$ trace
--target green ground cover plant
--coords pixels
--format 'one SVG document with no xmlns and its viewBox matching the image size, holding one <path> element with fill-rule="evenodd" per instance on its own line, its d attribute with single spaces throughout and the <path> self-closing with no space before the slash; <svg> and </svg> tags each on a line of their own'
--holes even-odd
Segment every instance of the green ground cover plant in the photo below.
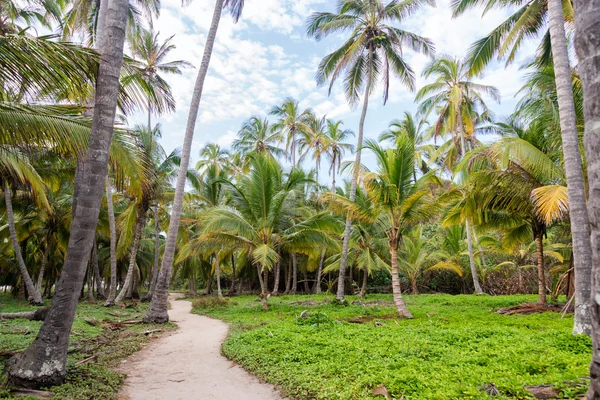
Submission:
<svg viewBox="0 0 600 400">
<path fill-rule="evenodd" d="M 517 296 L 428 295 L 406 296 L 406 302 L 414 317 L 411 321 L 396 318 L 391 295 L 370 295 L 363 302 L 351 297 L 348 306 L 336 304 L 330 295 L 271 297 L 269 311 L 262 311 L 261 300 L 254 296 L 237 297 L 213 308 L 206 306 L 212 302 L 202 299 L 197 301 L 193 312 L 221 319 L 231 324 L 233 330 L 221 349 L 225 355 L 266 381 L 281 387 L 291 399 L 368 399 L 374 397 L 373 389 L 383 385 L 393 398 L 416 399 L 488 399 L 492 391 L 500 399 L 534 399 L 527 386 L 554 385 L 559 398 L 576 398 L 585 393 L 591 349 L 590 339 L 583 335 L 572 335 L 573 316 L 552 312 L 528 315 L 501 315 L 494 312 L 499 308 L 536 300 L 534 296 L 523 295 Z"/>
<path fill-rule="evenodd" d="M 140 319 L 149 305 L 142 303 L 131 303 L 125 308 L 110 308 L 102 307 L 100 302 L 83 301 L 79 303 L 71 334 L 71 340 L 68 353 L 68 373 L 66 382 L 62 385 L 44 389 L 53 393 L 55 399 L 83 400 L 94 399 L 115 399 L 125 377 L 123 373 L 117 372 L 114 368 L 126 357 L 139 350 L 150 340 L 177 327 L 171 323 L 165 325 L 147 324 L 131 324 L 127 322 Z M 6 362 L 12 354 L 23 350 L 34 340 L 42 322 L 22 319 L 0 320 L 0 368 L 4 368 Z M 34 310 L 27 302 L 8 295 L 0 295 L 0 312 L 4 313 L 28 311 Z M 0 388 L 0 398 L 13 398 L 13 394 L 7 389 Z M 1 380 L 6 379 L 3 373 Z M 145 333 L 155 331 L 149 334 Z"/>
</svg>

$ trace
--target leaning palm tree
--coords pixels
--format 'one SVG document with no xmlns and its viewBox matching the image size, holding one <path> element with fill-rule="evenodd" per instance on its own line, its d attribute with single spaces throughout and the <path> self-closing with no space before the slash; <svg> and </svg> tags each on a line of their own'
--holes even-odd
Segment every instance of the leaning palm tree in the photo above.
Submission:
<svg viewBox="0 0 600 400">
<path fill-rule="evenodd" d="M 278 132 L 281 138 L 285 138 L 286 144 L 286 151 L 293 167 L 297 167 L 300 161 L 300 156 L 297 156 L 299 145 L 298 141 L 300 136 L 309 134 L 310 129 L 309 124 L 311 120 L 312 112 L 308 109 L 301 112 L 298 101 L 288 97 L 281 106 L 274 106 L 270 113 L 278 118 L 271 128 L 274 132 Z"/>
<path fill-rule="evenodd" d="M 191 149 L 204 83 L 208 70 L 221 16 L 224 9 L 229 10 L 236 22 L 241 15 L 245 0 L 216 0 L 214 12 L 206 42 L 202 61 L 194 88 L 182 150 L 180 166 L 177 179 L 168 233 L 160 271 L 154 295 L 150 306 L 144 319 L 147 322 L 153 322 L 164 323 L 168 321 L 168 291 L 177 242 L 177 237 L 179 226 Z"/>
<path fill-rule="evenodd" d="M 380 145 L 373 141 L 367 141 L 365 147 L 373 152 L 377 161 L 377 170 L 373 172 L 365 172 L 361 178 L 373 207 L 366 209 L 360 207 L 357 203 L 338 195 L 333 195 L 331 202 L 333 206 L 339 209 L 346 208 L 352 218 L 363 220 L 367 222 L 379 224 L 384 227 L 388 242 L 391 262 L 393 297 L 397 312 L 401 316 L 412 318 L 412 314 L 408 310 L 402 298 L 399 276 L 398 251 L 404 235 L 408 233 L 412 227 L 425 222 L 434 216 L 438 208 L 432 197 L 430 185 L 437 184 L 438 180 L 432 172 L 424 175 L 415 182 L 413 173 L 414 167 L 414 143 L 407 138 L 403 138 L 398 141 L 396 148 L 383 149 Z"/>
<path fill-rule="evenodd" d="M 590 324 L 590 294 L 589 290 L 591 279 L 592 251 L 590 239 L 589 219 L 585 194 L 585 186 L 573 94 L 565 22 L 572 24 L 575 14 L 572 0 L 545 0 L 501 2 L 493 0 L 455 0 L 453 6 L 455 15 L 459 15 L 468 9 L 478 4 L 483 4 L 487 10 L 497 7 L 518 7 L 512 15 L 485 38 L 481 39 L 472 46 L 469 57 L 472 73 L 480 73 L 488 62 L 496 55 L 505 56 L 509 62 L 513 60 L 525 38 L 544 36 L 537 52 L 542 64 L 553 64 L 555 71 L 564 159 L 570 203 L 570 213 L 576 282 L 574 333 L 589 333 L 591 329 Z"/>
<path fill-rule="evenodd" d="M 114 127 L 119 86 L 119 76 L 114 72 L 120 70 L 123 58 L 128 2 L 123 0 L 115 0 L 110 2 L 105 28 L 110 39 L 110 46 L 106 46 L 99 68 L 93 124 L 86 159 L 86 165 L 82 172 L 82 178 L 79 182 L 80 187 L 76 194 L 77 208 L 71 224 L 71 232 L 64 264 L 59 282 L 48 314 L 38 333 L 36 340 L 22 353 L 16 355 L 7 369 L 9 382 L 19 386 L 33 387 L 50 386 L 62 383 L 67 373 L 67 364 L 66 359 L 70 332 L 75 315 L 75 311 L 91 250 L 93 245 L 101 202 L 104 192 L 104 183 L 107 172 L 110 148 Z"/>
<path fill-rule="evenodd" d="M 600 140 L 598 139 L 600 130 L 600 110 L 597 106 L 597 78 L 600 74 L 600 66 L 598 62 L 598 57 L 600 50 L 597 40 L 600 35 L 600 25 L 597 20 L 600 13 L 600 3 L 580 0 L 574 0 L 578 11 L 575 17 L 576 29 L 575 44 L 579 61 L 582 81 L 585 92 L 584 106 L 586 119 L 585 146 L 588 164 L 589 187 L 590 193 L 597 193 L 600 189 Z M 592 313 L 592 330 L 593 356 L 590 368 L 591 384 L 587 394 L 588 399 L 600 396 L 600 316 L 596 313 Z M 600 240 L 600 223 L 599 218 L 600 200 L 598 196 L 590 197 L 589 209 L 594 211 L 590 215 L 592 241 L 597 244 Z M 600 271 L 600 250 L 595 246 L 592 250 L 593 259 L 592 276 L 597 276 Z M 600 294 L 600 282 L 597 278 L 592 283 L 592 294 L 596 299 Z"/>
<path fill-rule="evenodd" d="M 469 72 L 464 63 L 446 56 L 441 56 L 428 64 L 422 73 L 425 78 L 435 77 L 435 81 L 422 87 L 417 94 L 416 101 L 421 101 L 418 112 L 425 118 L 437 112 L 437 120 L 435 126 L 435 136 L 450 133 L 460 144 L 460 156 L 463 157 L 469 149 L 466 142 L 473 142 L 475 129 L 474 114 L 489 114 L 487 106 L 484 101 L 483 95 L 487 95 L 499 102 L 500 98 L 499 92 L 495 87 L 476 83 L 470 79 Z M 467 235 L 470 264 L 474 287 L 477 294 L 483 294 L 478 277 L 473 252 L 471 223 L 467 218 L 465 222 Z"/>
<path fill-rule="evenodd" d="M 327 121 L 327 125 L 324 133 L 327 138 L 328 144 L 328 148 L 326 151 L 326 156 L 330 163 L 329 173 L 332 177 L 332 183 L 331 192 L 336 194 L 336 174 L 340 171 L 342 159 L 347 151 L 353 152 L 355 147 L 351 144 L 344 141 L 355 134 L 350 130 L 342 129 L 343 120 L 335 121 L 331 119 Z"/>
<path fill-rule="evenodd" d="M 308 22 L 307 33 L 318 40 L 335 33 L 350 32 L 350 36 L 341 47 L 324 58 L 320 63 L 317 74 L 317 83 L 322 84 L 326 81 L 330 81 L 330 91 L 340 74 L 345 74 L 345 94 L 351 106 L 356 106 L 362 95 L 363 103 L 358 132 L 356 157 L 351 181 L 350 200 L 354 201 L 361 160 L 361 151 L 364 133 L 364 125 L 368 108 L 368 102 L 379 78 L 383 81 L 384 105 L 388 100 L 391 76 L 395 76 L 410 90 L 414 90 L 415 82 L 414 73 L 403 57 L 405 47 L 427 55 L 433 54 L 434 47 L 431 41 L 413 33 L 391 25 L 395 23 L 403 23 L 405 19 L 413 14 L 424 4 L 434 5 L 434 1 L 422 0 L 408 0 L 404 1 L 392 0 L 385 4 L 380 0 L 343 0 L 338 5 L 336 13 L 323 12 L 313 13 Z M 346 262 L 352 221 L 347 217 L 340 268 L 340 277 L 336 296 L 339 301 L 344 301 L 344 278 L 346 271 Z"/>
</svg>

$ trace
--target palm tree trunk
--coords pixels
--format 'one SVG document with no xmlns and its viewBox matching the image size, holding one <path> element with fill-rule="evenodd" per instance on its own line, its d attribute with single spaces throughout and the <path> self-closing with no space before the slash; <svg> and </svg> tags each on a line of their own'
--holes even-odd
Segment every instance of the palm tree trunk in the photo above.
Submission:
<svg viewBox="0 0 600 400">
<path fill-rule="evenodd" d="M 365 268 L 363 271 L 363 280 L 361 289 L 360 294 L 360 298 L 363 299 L 366 295 L 368 279 L 368 272 Z"/>
<path fill-rule="evenodd" d="M 103 186 L 106 176 L 116 111 L 119 86 L 119 74 L 123 60 L 123 48 L 127 22 L 128 2 L 124 0 L 112 0 L 109 5 L 105 28 L 106 29 L 105 50 L 99 66 L 96 88 L 95 108 L 85 165 L 78 194 L 76 212 L 71 223 L 70 236 L 63 268 L 49 312 L 34 341 L 24 352 L 17 355 L 9 362 L 8 373 L 8 380 L 11 385 L 26 387 L 46 387 L 61 384 L 64 380 L 67 370 L 67 351 L 78 298 L 83 284 L 86 266 L 93 243 L 104 190 Z"/>
<path fill-rule="evenodd" d="M 225 0 L 217 0 L 215 6 L 211 24 L 207 37 L 203 57 L 193 92 L 182 151 L 170 221 L 162 264 L 151 304 L 144 319 L 145 322 L 165 323 L 169 321 L 168 312 L 168 291 L 176 246 L 184 195 L 187 171 L 189 164 L 192 143 L 205 79 L 207 74 L 212 53 Z"/>
<path fill-rule="evenodd" d="M 389 242 L 390 250 L 392 273 L 392 282 L 393 298 L 396 310 L 401 317 L 412 318 L 412 314 L 408 310 L 403 300 L 401 290 L 400 282 L 399 277 L 399 273 L 397 253 L 398 249 L 398 241 L 393 239 Z"/>
<path fill-rule="evenodd" d="M 263 277 L 262 271 L 261 270 L 261 266 L 258 264 L 256 265 L 257 269 L 257 273 L 261 289 L 261 293 L 263 309 L 266 310 L 268 309 L 268 294 L 267 283 Z"/>
<path fill-rule="evenodd" d="M 289 294 L 291 289 L 291 276 L 292 278 L 291 270 L 291 266 L 289 261 L 286 265 L 285 270 L 286 286 L 284 294 L 285 295 Z"/>
<path fill-rule="evenodd" d="M 95 300 L 94 294 L 93 291 L 93 269 L 91 257 L 88 261 L 87 272 L 87 284 L 88 300 Z M 90 255 L 92 254 L 91 252 Z"/>
<path fill-rule="evenodd" d="M 131 250 L 130 260 L 127 275 L 125 281 L 121 290 L 118 296 L 116 297 L 115 302 L 118 303 L 122 302 L 126 295 L 131 292 L 134 284 L 134 273 L 136 266 L 136 259 L 141 237 L 142 230 L 145 224 L 145 214 L 144 210 L 140 207 L 137 218 L 134 239 Z"/>
<path fill-rule="evenodd" d="M 210 272 L 209 275 L 209 276 L 206 282 L 205 283 L 205 287 L 204 294 L 207 295 L 211 294 L 212 292 L 212 286 L 213 276 Z"/>
<path fill-rule="evenodd" d="M 373 84 L 372 79 L 372 71 L 373 49 L 369 46 L 369 51 L 367 77 L 367 81 L 365 89 L 362 111 L 359 125 L 356 152 L 349 196 L 349 200 L 353 202 L 356 196 L 357 184 L 361 161 L 361 150 L 363 142 L 364 132 L 364 127 L 366 116 L 368 109 L 369 96 L 371 88 Z M 345 285 L 346 265 L 349 247 L 349 243 L 352 221 L 348 215 L 346 219 L 340 263 L 339 277 L 336 297 L 339 302 L 345 302 Z"/>
<path fill-rule="evenodd" d="M 43 282 L 43 279 L 49 256 L 50 250 L 49 240 L 51 239 L 47 235 L 46 240 L 46 244 L 42 260 L 38 277 L 35 287 L 37 291 L 37 292 L 41 294 L 41 290 Z"/>
<path fill-rule="evenodd" d="M 336 192 L 336 177 L 335 162 L 335 158 L 332 162 L 332 193 L 335 194 Z"/>
<path fill-rule="evenodd" d="M 150 301 L 154 292 L 158 276 L 158 272 L 160 256 L 160 230 L 159 209 L 157 204 L 154 209 L 155 225 L 155 240 L 154 257 L 154 261 L 150 286 L 147 294 L 142 301 Z"/>
<path fill-rule="evenodd" d="M 232 276 L 231 287 L 229 292 L 229 296 L 233 295 L 236 291 L 235 285 L 236 283 L 236 265 L 235 256 L 233 253 L 231 257 L 232 265 Z"/>
<path fill-rule="evenodd" d="M 419 292 L 418 293 L 417 277 L 415 277 L 411 280 L 411 284 L 412 294 L 418 294 Z"/>
<path fill-rule="evenodd" d="M 92 249 L 92 260 L 94 269 L 94 273 L 96 284 L 96 292 L 98 299 L 102 300 L 106 299 L 102 285 L 102 281 L 99 269 L 98 260 L 98 255 L 97 251 L 98 247 L 97 240 L 95 237 L 94 242 Z"/>
<path fill-rule="evenodd" d="M 538 296 L 539 294 L 538 304 L 542 305 L 546 304 L 546 283 L 544 261 L 543 239 L 541 233 L 537 234 L 536 233 L 537 256 L 538 280 Z"/>
<path fill-rule="evenodd" d="M 110 285 L 109 294 L 104 306 L 113 306 L 115 302 L 117 287 L 117 258 L 116 249 L 117 245 L 116 226 L 114 214 L 113 198 L 112 189 L 110 181 L 110 177 L 107 176 L 105 186 L 106 184 L 107 209 L 109 225 L 110 255 Z"/>
<path fill-rule="evenodd" d="M 305 293 L 310 293 L 310 288 L 308 280 L 308 274 L 306 270 L 303 271 L 304 289 Z"/>
<path fill-rule="evenodd" d="M 582 167 L 582 159 L 579 147 L 579 142 L 573 94 L 571 72 L 564 23 L 562 0 L 548 0 L 549 25 L 557 91 L 563 151 L 569 201 L 569 216 L 570 214 L 575 270 L 575 313 L 573 333 L 578 334 L 584 333 L 589 335 L 591 331 L 591 321 L 590 306 L 592 261 L 589 220 L 586 201 Z"/>
<path fill-rule="evenodd" d="M 315 286 L 314 290 L 315 294 L 321 294 L 321 287 L 322 271 L 323 269 L 326 252 L 325 248 L 324 250 L 323 248 L 319 262 L 316 279 Z"/>
<path fill-rule="evenodd" d="M 275 272 L 273 289 L 272 294 L 276 295 L 278 294 L 280 278 L 281 266 L 280 260 L 278 260 L 275 267 Z"/>
<path fill-rule="evenodd" d="M 472 274 L 472 276 L 475 292 L 478 295 L 483 294 L 483 290 L 482 290 L 477 272 L 473 250 L 473 246 L 472 235 L 470 224 L 468 218 L 465 222 L 465 226 L 467 233 L 467 242 L 469 258 L 470 269 Z"/>
<path fill-rule="evenodd" d="M 298 272 L 297 257 L 296 253 L 292 253 L 291 257 L 292 259 L 292 283 L 290 291 L 290 294 L 294 295 L 296 294 L 298 281 L 297 278 Z"/>
<path fill-rule="evenodd" d="M 579 62 L 578 69 L 580 73 L 584 92 L 585 136 L 585 145 L 588 167 L 589 190 L 590 194 L 588 208 L 591 226 L 592 262 L 591 314 L 593 354 L 590 369 L 591 384 L 586 399 L 595 399 L 600 397 L 600 312 L 598 306 L 600 295 L 600 106 L 600 83 L 598 79 L 600 75 L 600 26 L 600 1 L 575 0 L 575 23 L 576 29 L 575 44 Z M 576 270 L 576 283 L 578 278 Z"/>
<path fill-rule="evenodd" d="M 217 284 L 217 294 L 219 298 L 223 298 L 221 287 L 221 272 L 220 268 L 219 257 L 217 253 L 215 256 L 215 265 Z"/>
<path fill-rule="evenodd" d="M 4 193 L 9 229 L 10 238 L 13 246 L 14 252 L 22 277 L 24 283 L 32 303 L 33 304 L 39 306 L 44 305 L 39 290 L 37 290 L 29 274 L 22 254 L 17 235 L 15 226 L 14 215 L 11 196 L 11 190 L 7 183 L 4 184 Z"/>
</svg>

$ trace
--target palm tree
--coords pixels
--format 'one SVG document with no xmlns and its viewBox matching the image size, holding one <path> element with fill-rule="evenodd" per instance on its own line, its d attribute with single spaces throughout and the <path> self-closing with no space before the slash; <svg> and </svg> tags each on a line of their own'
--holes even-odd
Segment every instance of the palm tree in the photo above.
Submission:
<svg viewBox="0 0 600 400">
<path fill-rule="evenodd" d="M 300 111 L 298 102 L 291 98 L 287 98 L 281 106 L 275 106 L 269 113 L 279 118 L 272 128 L 273 132 L 278 132 L 281 138 L 285 138 L 286 142 L 286 151 L 293 167 L 297 167 L 300 161 L 300 156 L 296 156 L 299 146 L 298 139 L 298 135 L 308 135 L 310 130 L 309 124 L 311 120 L 312 112 L 309 110 Z"/>
<path fill-rule="evenodd" d="M 469 150 L 466 145 L 467 141 L 472 142 L 475 130 L 474 121 L 474 112 L 481 110 L 484 114 L 488 111 L 482 95 L 488 95 L 498 102 L 500 101 L 500 94 L 495 87 L 476 83 L 471 81 L 467 67 L 464 63 L 446 56 L 440 56 L 427 65 L 422 73 L 425 78 L 436 77 L 435 81 L 422 87 L 417 94 L 415 101 L 422 101 L 419 107 L 419 113 L 426 118 L 434 112 L 439 114 L 435 127 L 435 135 L 450 133 L 459 141 L 461 158 Z M 471 271 L 476 294 L 483 294 L 477 274 L 472 242 L 471 222 L 466 218 L 465 223 L 466 227 Z"/>
<path fill-rule="evenodd" d="M 180 166 L 175 188 L 175 192 L 166 244 L 156 288 L 151 304 L 143 321 L 150 322 L 164 323 L 168 321 L 168 290 L 176 247 L 184 194 L 187 173 L 191 151 L 192 142 L 205 79 L 207 74 L 221 16 L 223 9 L 228 9 L 236 22 L 240 18 L 245 0 L 216 0 L 215 7 L 205 46 L 202 62 L 199 71 L 190 105 L 190 110 L 182 149 Z"/>
<path fill-rule="evenodd" d="M 396 75 L 409 90 L 414 90 L 415 80 L 414 73 L 403 57 L 405 46 L 415 51 L 430 55 L 435 51 L 431 41 L 411 32 L 389 25 L 394 22 L 401 23 L 420 8 L 423 3 L 434 5 L 433 1 L 413 0 L 402 1 L 392 0 L 384 5 L 381 0 L 342 0 L 337 7 L 337 13 L 319 12 L 312 15 L 308 22 L 307 33 L 318 40 L 331 34 L 350 31 L 350 38 L 339 48 L 324 58 L 320 63 L 317 74 L 317 82 L 321 84 L 330 79 L 330 90 L 341 73 L 345 73 L 345 92 L 350 105 L 355 106 L 363 95 L 363 105 L 359 125 L 355 159 L 350 194 L 350 201 L 354 201 L 361 160 L 361 150 L 363 142 L 364 128 L 370 94 L 374 91 L 377 80 L 381 77 L 384 87 L 384 105 L 388 99 L 391 75 Z M 344 235 L 337 294 L 338 301 L 344 301 L 344 289 L 347 257 L 352 221 L 347 217 Z"/>
<path fill-rule="evenodd" d="M 579 61 L 579 68 L 585 93 L 584 106 L 586 120 L 585 147 L 588 165 L 589 193 L 597 193 L 600 189 L 600 142 L 599 138 L 600 126 L 600 110 L 597 106 L 598 92 L 595 88 L 597 84 L 595 79 L 600 75 L 600 66 L 598 62 L 600 47 L 596 41 L 600 34 L 600 24 L 598 24 L 598 15 L 600 15 L 600 5 L 596 2 L 590 2 L 575 0 L 575 4 L 578 11 L 575 16 L 576 31 L 575 44 Z M 591 383 L 587 395 L 587 399 L 600 396 L 600 317 L 596 309 L 592 307 L 592 317 L 591 321 L 592 329 L 593 356 L 590 368 Z M 600 243 L 600 211 L 600 199 L 596 196 L 590 196 L 589 203 L 592 243 Z M 600 294 L 600 281 L 595 278 L 600 272 L 600 252 L 596 245 L 592 250 L 592 296 L 596 299 Z"/>
<path fill-rule="evenodd" d="M 315 163 L 315 172 L 316 190 L 318 193 L 319 187 L 319 172 L 321 168 L 321 161 L 324 154 L 328 151 L 329 143 L 328 137 L 325 135 L 326 123 L 326 117 L 320 118 L 311 113 L 308 118 L 307 125 L 307 131 L 299 138 L 298 143 L 300 156 L 298 160 L 299 164 L 307 154 L 312 151 L 312 158 Z"/>
<path fill-rule="evenodd" d="M 131 40 L 131 47 L 134 57 L 138 59 L 137 64 L 138 70 L 136 74 L 128 76 L 128 79 L 137 79 L 143 86 L 148 97 L 147 106 L 148 129 L 152 130 L 151 117 L 153 112 L 158 114 L 169 111 L 173 111 L 175 107 L 175 102 L 172 96 L 171 89 L 169 85 L 160 74 L 160 73 L 181 75 L 181 68 L 192 66 L 188 62 L 183 60 L 171 61 L 166 60 L 170 52 L 175 49 L 175 45 L 171 44 L 172 36 L 161 43 L 159 40 L 159 33 L 155 33 L 151 23 L 151 28 L 147 29 L 140 27 L 137 29 Z"/>
<path fill-rule="evenodd" d="M 271 129 L 267 119 L 262 120 L 254 116 L 244 123 L 241 129 L 238 133 L 238 139 L 234 140 L 232 147 L 234 150 L 245 156 L 256 154 L 269 154 L 276 158 L 284 155 L 285 151 L 276 146 L 281 142 L 280 133 Z"/>
<path fill-rule="evenodd" d="M 525 1 L 519 0 L 510 4 L 519 7 L 510 17 L 487 36 L 474 44 L 470 51 L 469 59 L 472 73 L 479 73 L 496 54 L 502 56 L 506 55 L 509 62 L 513 60 L 524 38 L 544 36 L 537 53 L 541 64 L 553 64 L 555 71 L 564 159 L 570 202 L 570 214 L 576 276 L 576 299 L 574 327 L 573 333 L 590 333 L 590 292 L 592 254 L 590 236 L 589 219 L 585 194 L 585 186 L 573 96 L 565 22 L 572 24 L 575 14 L 571 0 Z M 465 0 L 454 1 L 454 14 L 458 15 L 474 5 L 483 3 L 486 9 L 497 7 L 505 7 L 509 4 L 488 0 L 483 1 Z"/>
<path fill-rule="evenodd" d="M 211 168 L 216 169 L 216 173 L 220 173 L 221 170 L 226 168 L 229 164 L 230 152 L 222 148 L 217 144 L 213 143 L 209 143 L 201 149 L 199 154 L 200 158 L 196 165 L 196 170 L 201 173 L 201 177 Z"/>
<path fill-rule="evenodd" d="M 346 139 L 355 135 L 351 130 L 345 130 L 341 128 L 343 121 L 339 120 L 337 121 L 331 120 L 327 120 L 327 125 L 324 133 L 328 141 L 328 148 L 326 152 L 326 156 L 330 162 L 330 167 L 329 172 L 332 177 L 332 183 L 331 192 L 336 194 L 336 175 L 339 171 L 341 167 L 341 163 L 346 151 L 353 152 L 355 147 L 351 144 L 345 142 Z"/>
<path fill-rule="evenodd" d="M 49 312 L 42 325 L 36 339 L 24 352 L 17 355 L 8 368 L 8 379 L 11 384 L 28 387 L 50 386 L 62 383 L 66 375 L 66 358 L 70 332 L 75 314 L 75 309 L 84 278 L 86 267 L 93 244 L 104 187 L 117 104 L 119 84 L 119 71 L 122 66 L 128 2 L 116 0 L 110 2 L 105 28 L 109 39 L 99 66 L 94 116 L 85 165 L 80 182 L 81 186 L 76 195 L 77 209 L 71 224 L 71 232 L 67 252 L 60 279 Z"/>
<path fill-rule="evenodd" d="M 312 252 L 319 244 L 331 245 L 331 240 L 324 230 L 336 228 L 335 219 L 327 213 L 316 214 L 298 223 L 293 223 L 300 205 L 302 186 L 309 181 L 301 170 L 295 168 L 285 177 L 280 166 L 273 158 L 263 155 L 251 156 L 251 169 L 249 175 L 241 176 L 236 183 L 225 180 L 224 184 L 231 197 L 230 206 L 219 206 L 208 211 L 205 218 L 204 233 L 194 245 L 198 246 L 237 247 L 244 251 L 256 266 L 263 300 L 263 307 L 267 309 L 268 287 L 262 276 L 277 264 L 282 250 L 298 253 Z"/>
</svg>

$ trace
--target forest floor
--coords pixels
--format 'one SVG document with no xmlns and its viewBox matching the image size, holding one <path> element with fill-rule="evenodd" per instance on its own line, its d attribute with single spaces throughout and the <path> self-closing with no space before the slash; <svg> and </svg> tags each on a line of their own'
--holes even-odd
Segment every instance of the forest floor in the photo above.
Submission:
<svg viewBox="0 0 600 400">
<path fill-rule="evenodd" d="M 573 315 L 549 312 L 526 315 L 502 315 L 495 312 L 500 308 L 535 301 L 535 296 L 516 296 L 430 295 L 404 296 L 408 307 L 415 317 L 411 321 L 397 318 L 389 295 L 368 295 L 364 302 L 349 296 L 350 305 L 335 304 L 333 295 L 270 297 L 270 310 L 264 312 L 258 296 L 241 296 L 219 301 L 214 297 L 201 297 L 194 302 L 194 312 L 223 320 L 231 324 L 231 332 L 222 347 L 222 353 L 265 381 L 278 386 L 291 399 L 371 399 L 375 398 L 420 399 L 523 399 L 546 398 L 577 399 L 585 393 L 592 349 L 590 339 L 583 335 L 572 335 Z"/>
<path fill-rule="evenodd" d="M 171 400 L 201 398 L 208 399 L 280 400 L 280 396 L 271 385 L 262 383 L 243 369 L 221 355 L 221 344 L 226 339 L 229 328 L 225 322 L 189 313 L 192 308 L 190 301 L 175 301 L 172 295 L 169 313 L 171 321 L 179 327 L 177 331 L 156 341 L 145 349 L 131 356 L 126 362 L 121 364 L 120 370 L 128 375 L 118 399 L 137 400 L 158 400 L 167 399 Z"/>
</svg>

